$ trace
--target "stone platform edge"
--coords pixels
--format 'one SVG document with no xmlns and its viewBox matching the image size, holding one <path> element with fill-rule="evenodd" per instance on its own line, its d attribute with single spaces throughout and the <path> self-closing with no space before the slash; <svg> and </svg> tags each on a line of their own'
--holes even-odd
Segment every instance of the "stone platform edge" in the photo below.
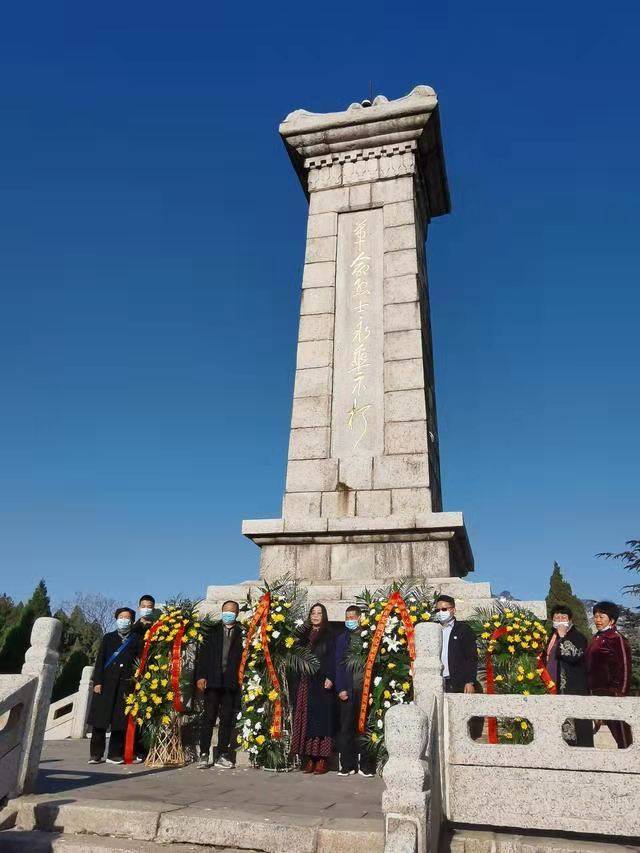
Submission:
<svg viewBox="0 0 640 853">
<path fill-rule="evenodd" d="M 284 545 L 361 543 L 427 541 L 451 541 L 452 563 L 456 568 L 455 574 L 460 576 L 474 571 L 474 559 L 461 511 L 379 517 L 359 517 L 325 518 L 313 516 L 289 518 L 243 520 L 241 533 L 259 546 L 268 545 Z"/>
<path fill-rule="evenodd" d="M 263 851 L 267 853 L 287 853 L 291 850 L 304 853 L 362 848 L 377 853 L 382 853 L 384 845 L 384 828 L 382 820 L 363 818 L 332 818 L 328 820 L 293 812 L 267 816 L 250 810 L 223 808 L 205 809 L 168 802 L 160 804 L 143 801 L 89 800 L 72 800 L 58 795 L 32 795 L 15 799 L 16 814 L 13 823 L 17 830 L 67 834 L 72 837 L 90 834 L 94 837 L 111 837 L 166 844 L 194 844 L 214 847 Z M 2 841 L 11 838 L 10 830 L 4 838 L 0 835 Z"/>
</svg>

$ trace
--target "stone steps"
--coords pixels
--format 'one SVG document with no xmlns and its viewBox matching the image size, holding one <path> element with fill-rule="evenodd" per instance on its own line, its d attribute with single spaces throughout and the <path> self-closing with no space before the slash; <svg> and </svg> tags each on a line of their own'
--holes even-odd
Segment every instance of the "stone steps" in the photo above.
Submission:
<svg viewBox="0 0 640 853">
<path fill-rule="evenodd" d="M 0 850 L 4 853 L 47 850 L 72 853 L 95 851 L 152 851 L 169 850 L 178 853 L 208 853 L 215 850 L 272 853 L 340 853 L 356 848 L 364 848 L 370 853 L 382 853 L 385 844 L 382 819 L 324 819 L 314 815 L 278 812 L 271 817 L 245 810 L 232 808 L 200 808 L 167 803 L 94 799 L 74 800 L 51 796 L 27 796 L 14 801 L 17 808 L 14 828 L 0 833 Z"/>
<path fill-rule="evenodd" d="M 237 849 L 185 844 L 173 844 L 169 847 L 161 846 L 155 842 L 147 842 L 109 837 L 104 837 L 85 835 L 69 835 L 35 830 L 31 831 L 11 830 L 0 834 L 0 850 L 4 853 L 158 853 L 164 849 L 173 853 L 217 853 L 223 849 L 225 853 L 240 853 Z M 244 853 L 256 853 L 245 849 Z"/>
<path fill-rule="evenodd" d="M 498 831 L 488 831 L 465 829 L 448 832 L 441 840 L 440 853 L 638 853 L 640 846 L 624 842 L 619 843 L 596 840 L 582 840 L 578 838 L 566 838 L 533 834 L 520 834 Z"/>
</svg>

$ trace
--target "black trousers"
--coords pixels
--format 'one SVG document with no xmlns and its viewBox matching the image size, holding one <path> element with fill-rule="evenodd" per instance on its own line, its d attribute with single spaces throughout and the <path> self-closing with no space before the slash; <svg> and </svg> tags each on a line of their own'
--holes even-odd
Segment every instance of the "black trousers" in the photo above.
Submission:
<svg viewBox="0 0 640 853">
<path fill-rule="evenodd" d="M 211 744 L 213 729 L 218 721 L 218 740 L 216 752 L 216 757 L 224 756 L 234 761 L 235 753 L 235 726 L 237 714 L 240 708 L 241 695 L 239 690 L 231 690 L 224 688 L 206 688 L 204 695 L 204 714 L 201 727 L 200 738 L 200 753 L 201 757 L 208 755 Z"/>
<path fill-rule="evenodd" d="M 469 720 L 469 736 L 474 740 L 478 740 L 482 737 L 484 726 L 484 717 L 474 717 Z M 465 683 L 460 681 L 456 681 L 448 677 L 443 677 L 443 687 L 445 693 L 464 693 L 464 689 Z M 477 693 L 483 693 L 479 684 L 475 681 L 475 688 Z"/>
<path fill-rule="evenodd" d="M 94 759 L 102 759 L 105 751 L 106 737 L 106 729 L 101 729 L 93 726 L 90 743 L 90 756 Z M 112 731 L 109 739 L 108 758 L 113 759 L 119 759 L 123 758 L 125 731 Z"/>
<path fill-rule="evenodd" d="M 345 701 L 338 699 L 339 724 L 338 737 L 338 743 L 340 770 L 348 771 L 361 769 L 365 772 L 375 772 L 375 762 L 365 751 L 359 755 L 359 736 L 357 730 L 358 720 L 362 695 L 360 691 L 356 691 L 352 697 Z"/>
</svg>

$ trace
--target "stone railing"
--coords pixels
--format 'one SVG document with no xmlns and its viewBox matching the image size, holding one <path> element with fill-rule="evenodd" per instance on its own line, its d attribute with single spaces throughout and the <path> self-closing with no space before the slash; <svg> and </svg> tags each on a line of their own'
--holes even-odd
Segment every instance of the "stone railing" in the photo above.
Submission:
<svg viewBox="0 0 640 853">
<path fill-rule="evenodd" d="M 82 738 L 86 735 L 87 727 L 87 721 L 93 688 L 93 667 L 88 666 L 83 668 L 80 684 L 77 692 L 51 703 L 49 709 L 44 738 L 48 740 L 56 740 L 70 738 Z"/>
<path fill-rule="evenodd" d="M 414 671 L 415 704 L 392 708 L 386 715 L 385 736 L 390 758 L 382 775 L 386 785 L 382 800 L 386 830 L 386 853 L 430 853 L 437 850 L 441 825 L 446 821 L 455 824 L 624 836 L 640 836 L 640 698 L 443 694 L 440 659 L 442 635 L 440 626 L 429 623 L 417 626 Z M 572 719 L 626 721 L 630 726 L 633 744 L 624 750 L 570 746 L 563 738 L 563 723 Z M 528 744 L 489 744 L 484 736 L 474 741 L 469 732 L 470 720 L 480 718 L 521 718 L 531 724 L 534 739 Z"/>
<path fill-rule="evenodd" d="M 44 617 L 36 620 L 31 633 L 31 646 L 27 651 L 21 675 L 0 675 L 0 725 L 4 724 L 0 731 L 0 802 L 6 798 L 34 791 L 50 701 L 58 660 L 58 648 L 61 636 L 61 624 L 57 619 Z"/>
<path fill-rule="evenodd" d="M 446 815 L 451 822 L 611 835 L 640 836 L 640 813 L 636 805 L 640 802 L 640 699 L 611 697 L 486 695 L 447 694 L 444 701 L 446 780 Z M 633 744 L 625 749 L 601 749 L 571 746 L 563 739 L 563 724 L 567 719 L 602 720 L 623 720 L 631 726 Z M 531 724 L 534 739 L 528 744 L 491 744 L 469 737 L 469 722 L 473 717 L 520 718 Z"/>
<path fill-rule="evenodd" d="M 443 818 L 442 799 L 442 688 L 440 652 L 442 630 L 438 625 L 422 624 L 416 630 L 416 659 L 414 665 L 415 703 L 392 707 L 385 716 L 385 742 L 390 757 L 382 773 L 386 788 L 381 799 L 385 819 L 385 853 L 425 853 L 438 850 L 438 842 Z"/>
</svg>

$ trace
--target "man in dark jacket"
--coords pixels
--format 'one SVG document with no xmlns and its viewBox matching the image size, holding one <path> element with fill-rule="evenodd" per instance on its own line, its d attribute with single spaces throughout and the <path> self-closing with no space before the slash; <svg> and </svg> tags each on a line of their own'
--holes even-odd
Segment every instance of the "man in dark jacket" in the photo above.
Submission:
<svg viewBox="0 0 640 853">
<path fill-rule="evenodd" d="M 454 693 L 475 693 L 476 689 L 478 658 L 476 640 L 473 630 L 465 623 L 456 619 L 454 598 L 447 595 L 440 595 L 435 606 L 435 618 L 442 626 L 443 631 L 441 659 L 443 667 L 444 691 Z"/>
<path fill-rule="evenodd" d="M 551 611 L 553 630 L 544 653 L 543 661 L 550 676 L 557 686 L 558 695 L 589 695 L 589 690 L 586 663 L 587 640 L 572 623 L 572 610 L 566 605 L 560 604 L 554 606 Z M 593 727 L 590 720 L 568 719 L 563 727 L 563 737 L 568 744 L 582 747 L 593 746 Z"/>
<path fill-rule="evenodd" d="M 89 764 L 96 764 L 103 761 L 107 729 L 111 728 L 107 762 L 119 764 L 123 763 L 124 734 L 127 720 L 125 713 L 125 697 L 132 689 L 131 679 L 134 672 L 136 660 L 140 655 L 141 640 L 138 634 L 131 630 L 136 613 L 131 608 L 122 607 L 115 610 L 116 630 L 104 634 L 93 672 L 94 692 L 87 724 L 92 727 Z"/>
<path fill-rule="evenodd" d="M 586 655 L 590 691 L 593 695 L 622 697 L 629 695 L 631 670 L 631 653 L 628 641 L 617 630 L 616 624 L 620 614 L 619 606 L 611 602 L 603 601 L 593 606 L 594 621 L 597 632 L 589 644 Z M 613 720 L 604 720 L 620 749 L 628 747 L 632 741 L 630 726 L 626 722 Z M 603 721 L 598 721 L 595 726 L 597 731 Z"/>
<path fill-rule="evenodd" d="M 345 630 L 337 636 L 335 646 L 335 688 L 338 698 L 339 728 L 338 740 L 339 758 L 339 776 L 350 776 L 360 772 L 362 776 L 373 777 L 375 769 L 365 753 L 358 755 L 357 735 L 357 727 L 362 696 L 363 673 L 355 671 L 348 665 L 348 657 L 352 641 L 356 637 L 360 624 L 361 610 L 356 606 L 349 606 L 345 613 Z"/>
<path fill-rule="evenodd" d="M 140 597 L 138 607 L 138 618 L 133 627 L 134 631 L 144 638 L 147 630 L 151 627 L 154 622 L 156 617 L 155 604 L 155 598 L 149 594 L 145 594 Z"/>
<path fill-rule="evenodd" d="M 235 722 L 240 705 L 241 694 L 238 677 L 243 648 L 242 630 L 237 621 L 240 606 L 234 600 L 223 603 L 221 621 L 212 627 L 198 651 L 195 667 L 196 688 L 204 695 L 204 716 L 200 736 L 200 756 L 199 767 L 203 769 L 209 766 L 209 755 L 214 725 L 219 721 L 218 740 L 214 762 L 216 767 L 231 768 L 235 765 L 235 744 L 232 739 L 235 731 Z"/>
</svg>

